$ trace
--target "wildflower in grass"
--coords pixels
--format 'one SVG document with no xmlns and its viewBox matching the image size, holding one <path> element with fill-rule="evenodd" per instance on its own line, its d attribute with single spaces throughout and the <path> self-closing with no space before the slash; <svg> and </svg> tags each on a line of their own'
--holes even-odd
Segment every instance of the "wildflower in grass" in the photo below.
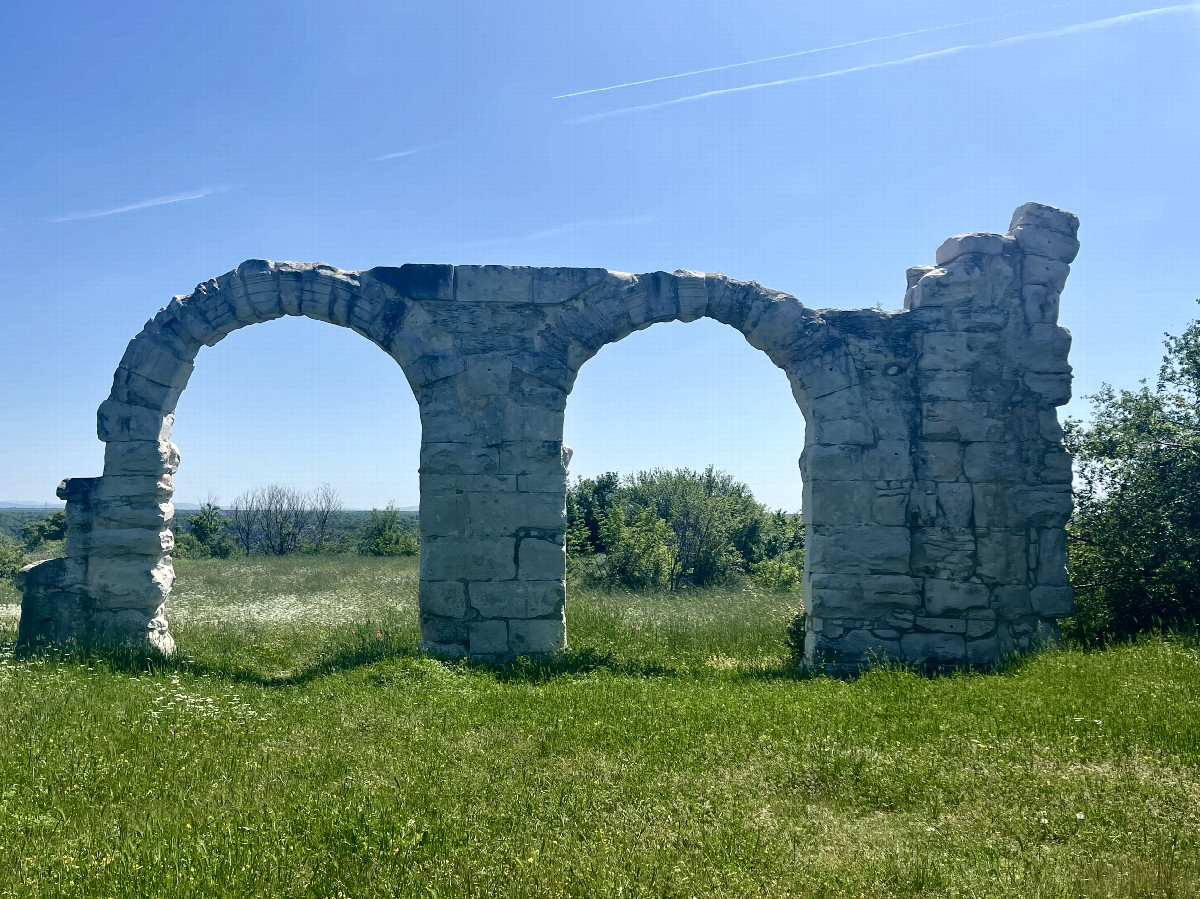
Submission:
<svg viewBox="0 0 1200 899">
<path fill-rule="evenodd" d="M 1085 816 L 1084 817 L 1084 812 L 1080 811 L 1076 813 L 1076 818 L 1079 820 L 1083 820 Z"/>
</svg>

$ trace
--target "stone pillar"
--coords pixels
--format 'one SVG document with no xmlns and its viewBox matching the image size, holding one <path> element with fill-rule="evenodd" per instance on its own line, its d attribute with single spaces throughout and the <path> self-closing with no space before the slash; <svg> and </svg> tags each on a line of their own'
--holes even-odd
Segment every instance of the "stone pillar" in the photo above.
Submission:
<svg viewBox="0 0 1200 899">
<path fill-rule="evenodd" d="M 423 387 L 420 405 L 422 416 L 420 606 L 422 646 L 434 654 L 488 659 L 553 652 L 565 647 L 565 495 L 569 452 L 561 444 L 566 394 L 541 382 L 531 383 L 509 360 L 469 356 L 464 372 Z"/>
</svg>

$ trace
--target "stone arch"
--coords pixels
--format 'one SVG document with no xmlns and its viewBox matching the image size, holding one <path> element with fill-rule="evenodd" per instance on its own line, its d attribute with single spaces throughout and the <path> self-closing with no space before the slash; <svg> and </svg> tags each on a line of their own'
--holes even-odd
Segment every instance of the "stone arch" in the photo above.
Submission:
<svg viewBox="0 0 1200 899">
<path fill-rule="evenodd" d="M 723 275 L 681 271 L 638 276 L 613 273 L 601 284 L 567 303 L 549 331 L 553 345 L 567 343 L 570 366 L 575 372 L 604 346 L 658 322 L 714 319 L 735 329 L 785 373 L 805 422 L 805 446 L 797 449 L 804 487 L 803 504 L 807 546 L 804 588 L 810 652 L 816 647 L 817 635 L 830 615 L 840 620 L 846 592 L 856 592 L 854 605 L 861 605 L 864 591 L 871 609 L 852 625 L 875 625 L 884 605 L 909 607 L 921 588 L 908 571 L 912 537 L 906 525 L 905 508 L 913 477 L 908 429 L 881 435 L 873 417 L 879 404 L 867 393 L 861 368 L 870 363 L 858 349 L 871 334 L 882 339 L 892 316 L 869 309 L 848 320 L 843 312 L 809 309 L 792 296 L 754 283 L 732 281 Z M 868 629 L 844 649 L 856 662 L 864 651 L 888 651 L 884 640 Z M 840 330 L 838 318 L 853 325 L 853 340 Z M 825 655 L 834 656 L 834 646 L 823 646 Z"/>
<path fill-rule="evenodd" d="M 415 392 L 420 388 L 432 358 L 451 347 L 425 342 L 404 327 L 409 308 L 390 285 L 401 277 L 398 269 L 380 269 L 354 274 L 321 264 L 311 265 L 250 260 L 221 276 L 198 285 L 190 295 L 175 297 L 131 340 L 115 372 L 111 392 L 97 411 L 97 436 L 105 444 L 103 476 L 65 480 L 58 494 L 68 503 L 68 535 L 65 558 L 39 568 L 34 582 L 54 589 L 42 591 L 43 603 L 22 613 L 20 641 L 56 640 L 81 632 L 108 638 L 144 640 L 166 652 L 174 649 L 164 612 L 166 597 L 175 581 L 172 565 L 173 476 L 179 465 L 179 450 L 170 440 L 176 405 L 186 387 L 201 347 L 214 345 L 237 329 L 289 315 L 306 317 L 354 329 L 399 362 Z"/>
<path fill-rule="evenodd" d="M 199 350 L 239 327 L 290 313 L 352 327 L 398 360 L 416 396 L 421 414 L 421 626 L 423 647 L 436 654 L 493 658 L 565 647 L 565 496 L 569 451 L 562 445 L 564 409 L 577 372 L 601 347 L 655 322 L 709 317 L 734 327 L 787 374 L 807 425 L 801 464 L 808 544 L 805 580 L 809 659 L 839 672 L 885 657 L 936 665 L 985 664 L 1056 631 L 1056 619 L 1071 614 L 1073 599 L 1066 572 L 1065 524 L 1071 511 L 1071 471 L 1055 409 L 1070 398 L 1069 334 L 1057 325 L 1059 298 L 1078 247 L 1076 217 L 1033 202 L 1017 208 L 1007 234 L 960 234 L 939 246 L 934 265 L 910 268 L 901 312 L 810 310 L 790 296 L 719 275 L 683 271 L 635 275 L 598 269 L 415 265 L 346 273 L 328 266 L 252 261 L 172 302 L 130 343 L 97 420 L 106 451 L 103 477 L 66 480 L 59 489 L 68 506 L 67 556 L 24 570 L 20 643 L 85 634 L 172 646 L 161 608 L 170 586 L 170 475 L 179 459 L 169 439 L 172 412 Z"/>
</svg>

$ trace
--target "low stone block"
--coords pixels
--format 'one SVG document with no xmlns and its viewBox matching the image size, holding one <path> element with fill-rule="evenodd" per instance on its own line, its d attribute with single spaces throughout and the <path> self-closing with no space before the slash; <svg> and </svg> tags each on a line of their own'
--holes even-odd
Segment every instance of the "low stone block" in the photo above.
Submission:
<svg viewBox="0 0 1200 899">
<path fill-rule="evenodd" d="M 422 613 L 448 618 L 461 618 L 465 616 L 467 607 L 465 591 L 462 583 L 455 581 L 434 581 L 422 580 L 419 585 L 419 607 Z"/>
<path fill-rule="evenodd" d="M 525 620 L 512 620 L 508 622 L 510 648 L 513 653 L 521 655 L 537 655 L 554 653 L 566 648 L 567 643 L 566 638 L 565 619 L 560 615 L 552 618 Z"/>
<path fill-rule="evenodd" d="M 926 578 L 924 582 L 924 607 L 929 616 L 945 617 L 947 613 L 964 614 L 971 609 L 988 607 L 989 591 L 985 584 Z"/>
<path fill-rule="evenodd" d="M 1072 587 L 1067 586 L 1038 586 L 1029 591 L 1034 614 L 1046 619 L 1055 619 L 1068 617 L 1074 613 L 1074 600 Z"/>
<path fill-rule="evenodd" d="M 478 582 L 470 585 L 470 604 L 483 618 L 536 618 L 562 614 L 565 601 L 565 588 L 562 581 L 537 581 L 519 580 L 503 582 Z"/>
<path fill-rule="evenodd" d="M 940 618 L 917 616 L 915 620 L 915 625 L 918 630 L 930 632 L 953 634 L 966 634 L 968 621 L 962 618 Z"/>
<path fill-rule="evenodd" d="M 468 634 L 470 651 L 472 656 L 480 656 L 497 655 L 502 656 L 510 654 L 510 648 L 508 636 L 508 622 L 501 620 L 472 621 L 468 625 Z"/>
<path fill-rule="evenodd" d="M 533 303 L 533 268 L 496 265 L 460 265 L 455 267 L 455 299 L 459 302 L 516 303 Z"/>
<path fill-rule="evenodd" d="M 903 658 L 927 663 L 954 664 L 966 661 L 966 641 L 962 635 L 943 633 L 911 633 L 900 636 L 900 645 Z"/>
<path fill-rule="evenodd" d="M 911 549 L 911 535 L 908 528 L 892 527 L 810 526 L 807 564 L 813 572 L 877 574 L 907 574 L 909 570 L 909 557 Z"/>
<path fill-rule="evenodd" d="M 527 537 L 519 541 L 518 571 L 522 580 L 547 581 L 561 581 L 565 576 L 565 551 L 562 545 L 546 540 Z"/>
<path fill-rule="evenodd" d="M 420 576 L 422 580 L 444 581 L 461 579 L 474 580 L 510 580 L 516 576 L 514 561 L 515 542 L 511 537 L 429 537 L 423 541 L 420 556 Z"/>
<path fill-rule="evenodd" d="M 997 255 L 1007 252 L 1012 246 L 1012 239 L 996 234 L 977 232 L 958 235 L 947 239 L 937 250 L 935 260 L 938 266 L 947 264 L 962 256 L 974 254 Z"/>
<path fill-rule="evenodd" d="M 174 418 L 173 414 L 165 414 L 158 410 L 106 400 L 99 408 L 97 414 L 97 435 L 100 440 L 106 443 L 118 441 L 169 441 Z"/>
<path fill-rule="evenodd" d="M 180 460 L 178 448 L 170 441 L 123 441 L 106 444 L 104 467 L 105 475 L 120 475 L 143 474 L 156 476 L 161 473 L 174 474 L 178 469 Z"/>
</svg>

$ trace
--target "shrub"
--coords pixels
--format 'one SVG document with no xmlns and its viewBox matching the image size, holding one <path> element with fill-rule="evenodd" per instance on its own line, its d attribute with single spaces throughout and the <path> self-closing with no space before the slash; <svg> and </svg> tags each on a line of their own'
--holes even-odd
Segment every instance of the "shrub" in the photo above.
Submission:
<svg viewBox="0 0 1200 899">
<path fill-rule="evenodd" d="M 7 581 L 12 581 L 21 568 L 28 564 L 28 560 L 20 548 L 6 536 L 0 533 L 0 580 Z"/>
<path fill-rule="evenodd" d="M 806 614 L 802 608 L 788 624 L 785 640 L 789 653 L 789 662 L 794 666 L 803 666 L 806 662 L 805 653 L 806 631 Z"/>
<path fill-rule="evenodd" d="M 413 555 L 418 552 L 419 544 L 416 534 L 402 523 L 398 511 L 392 502 L 384 510 L 372 509 L 370 519 L 363 527 L 359 535 L 358 550 L 360 554 L 370 556 L 402 556 Z"/>
<path fill-rule="evenodd" d="M 1167 352 L 1154 389 L 1144 383 L 1139 391 L 1116 390 L 1106 384 L 1092 399 L 1095 411 L 1093 423 L 1067 422 L 1066 443 L 1076 462 L 1075 512 L 1068 530 L 1072 581 L 1076 591 L 1076 614 L 1064 623 L 1064 634 L 1088 645 L 1154 630 L 1195 630 L 1200 624 L 1200 449 L 1200 320 L 1193 322 L 1180 337 L 1166 337 Z"/>
<path fill-rule="evenodd" d="M 26 551 L 32 551 L 38 548 L 41 544 L 52 541 L 65 540 L 67 528 L 65 510 L 59 510 L 42 519 L 26 523 L 21 530 L 22 542 Z"/>
<path fill-rule="evenodd" d="M 751 564 L 750 576 L 755 585 L 765 590 L 784 593 L 799 591 L 801 587 L 805 552 L 801 549 L 789 551 L 774 558 L 765 559 Z"/>
</svg>

